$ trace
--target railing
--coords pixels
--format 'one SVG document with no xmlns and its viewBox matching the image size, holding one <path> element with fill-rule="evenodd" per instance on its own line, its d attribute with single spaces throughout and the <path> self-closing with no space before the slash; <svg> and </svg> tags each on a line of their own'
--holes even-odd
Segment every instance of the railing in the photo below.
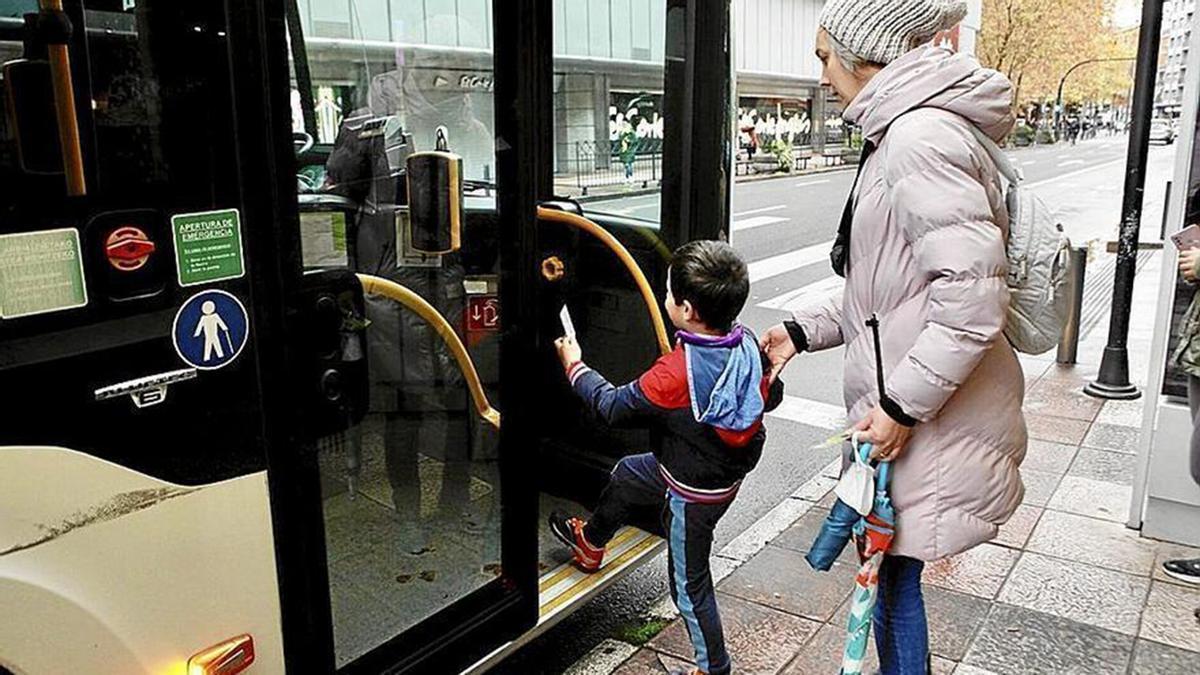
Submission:
<svg viewBox="0 0 1200 675">
<path fill-rule="evenodd" d="M 643 188 L 661 184 L 662 139 L 640 138 L 633 142 L 633 148 L 623 152 L 619 142 L 611 141 L 598 142 L 592 141 L 580 141 L 575 143 L 574 171 L 577 185 L 583 196 L 587 195 L 590 188 L 624 184 L 639 185 Z"/>
</svg>

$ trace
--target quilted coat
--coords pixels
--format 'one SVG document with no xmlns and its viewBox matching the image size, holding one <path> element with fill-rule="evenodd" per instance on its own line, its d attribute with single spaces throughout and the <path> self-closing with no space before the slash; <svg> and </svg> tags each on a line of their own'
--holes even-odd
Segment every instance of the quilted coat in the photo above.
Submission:
<svg viewBox="0 0 1200 675">
<path fill-rule="evenodd" d="M 864 139 L 877 145 L 859 175 L 844 293 L 794 313 L 812 351 L 845 344 L 844 398 L 851 421 L 861 420 L 878 401 L 873 341 L 864 323 L 873 313 L 879 316 L 887 394 L 917 423 L 907 446 L 894 465 L 892 495 L 898 516 L 893 553 L 929 561 L 950 556 L 992 539 L 1024 498 L 1019 468 L 1026 452 L 1027 434 L 1022 412 L 1024 377 L 1015 353 L 1002 335 L 1008 301 L 1005 247 L 1008 219 L 998 170 L 967 125 L 974 125 L 997 141 L 1012 129 L 1011 84 L 1003 75 L 980 66 L 971 56 L 927 46 L 905 54 L 878 73 L 845 109 L 844 119 L 862 128 Z"/>
</svg>

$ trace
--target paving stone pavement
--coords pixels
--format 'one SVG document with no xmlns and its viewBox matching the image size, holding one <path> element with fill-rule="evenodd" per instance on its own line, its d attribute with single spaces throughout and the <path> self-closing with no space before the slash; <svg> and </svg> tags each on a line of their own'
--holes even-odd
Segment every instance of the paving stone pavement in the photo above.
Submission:
<svg viewBox="0 0 1200 675">
<path fill-rule="evenodd" d="M 1159 570 L 1163 559 L 1200 555 L 1200 551 L 1145 538 L 1124 526 L 1129 504 L 1140 409 L 1123 402 L 1088 402 L 1075 396 L 1092 367 L 1071 368 L 1023 357 L 1032 405 L 1029 454 L 1022 471 L 1027 487 L 1026 500 L 994 541 L 950 559 L 927 565 L 924 580 L 935 675 L 1030 675 L 1042 673 L 1192 675 L 1200 672 L 1200 622 L 1191 614 L 1200 604 L 1200 588 L 1168 578 Z M 813 507 L 719 584 L 719 598 L 737 673 L 772 674 L 837 673 L 855 561 L 845 554 L 830 573 L 813 573 L 802 559 L 832 501 L 829 493 L 805 493 Z M 690 652 L 682 624 L 676 621 L 612 672 L 622 675 L 662 674 L 687 663 Z M 878 667 L 872 652 L 866 673 Z"/>
</svg>

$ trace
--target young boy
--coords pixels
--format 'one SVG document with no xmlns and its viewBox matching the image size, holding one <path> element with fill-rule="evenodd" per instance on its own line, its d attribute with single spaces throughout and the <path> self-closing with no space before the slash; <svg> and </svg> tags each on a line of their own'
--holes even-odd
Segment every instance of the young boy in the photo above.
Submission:
<svg viewBox="0 0 1200 675">
<path fill-rule="evenodd" d="M 676 348 L 634 381 L 617 388 L 583 363 L 581 349 L 573 338 L 560 338 L 555 344 L 573 389 L 592 413 L 608 425 L 655 426 L 664 432 L 659 452 L 624 457 L 615 468 L 590 522 L 553 513 L 549 523 L 554 535 L 572 549 L 576 565 L 588 572 L 599 570 L 607 544 L 619 527 L 648 512 L 662 514 L 662 534 L 668 541 L 670 590 L 691 637 L 699 673 L 722 675 L 730 671 L 709 565 L 714 529 L 738 492 L 742 479 L 759 461 L 765 437 L 761 416 L 782 398 L 782 385 L 768 386 L 764 358 L 752 333 L 734 322 L 749 295 L 748 267 L 728 244 L 714 241 L 694 241 L 676 250 L 669 271 L 665 309 L 678 331 Z"/>
</svg>

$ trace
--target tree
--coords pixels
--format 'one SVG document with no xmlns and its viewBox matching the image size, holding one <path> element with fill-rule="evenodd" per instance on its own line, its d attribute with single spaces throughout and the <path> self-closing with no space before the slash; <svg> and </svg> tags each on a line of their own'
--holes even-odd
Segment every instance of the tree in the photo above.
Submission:
<svg viewBox="0 0 1200 675">
<path fill-rule="evenodd" d="M 1014 84 L 1014 106 L 1020 108 L 1026 103 L 1050 100 L 1055 97 L 1060 78 L 1073 65 L 1083 60 L 1126 56 L 1127 35 L 1112 25 L 1113 0 L 983 0 L 983 20 L 977 53 L 982 63 L 1005 74 Z M 1073 73 L 1064 92 L 1066 102 L 1110 101 L 1125 94 L 1130 82 L 1128 64 L 1091 64 Z"/>
</svg>

